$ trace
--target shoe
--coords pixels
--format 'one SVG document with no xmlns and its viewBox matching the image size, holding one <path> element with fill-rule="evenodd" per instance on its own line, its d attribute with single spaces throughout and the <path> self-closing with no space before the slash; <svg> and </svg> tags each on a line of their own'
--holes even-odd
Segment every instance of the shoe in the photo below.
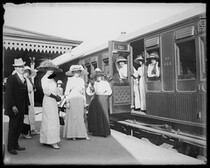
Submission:
<svg viewBox="0 0 210 168">
<path fill-rule="evenodd" d="M 23 135 L 23 137 L 27 139 L 31 139 L 32 138 L 28 133 L 27 135 Z"/>
<path fill-rule="evenodd" d="M 18 154 L 16 150 L 14 149 L 10 149 L 12 150 L 8 150 L 9 153 L 15 155 L 17 155 Z"/>
<path fill-rule="evenodd" d="M 91 138 L 87 137 L 86 136 L 86 140 L 89 140 Z"/>
<path fill-rule="evenodd" d="M 57 144 L 53 144 L 52 147 L 55 149 L 60 149 L 60 148 Z"/>
<path fill-rule="evenodd" d="M 21 147 L 19 146 L 14 149 L 19 150 L 21 151 L 27 149 L 25 147 Z"/>
<path fill-rule="evenodd" d="M 31 135 L 36 135 L 41 134 L 36 130 L 32 130 L 31 133 Z"/>
</svg>

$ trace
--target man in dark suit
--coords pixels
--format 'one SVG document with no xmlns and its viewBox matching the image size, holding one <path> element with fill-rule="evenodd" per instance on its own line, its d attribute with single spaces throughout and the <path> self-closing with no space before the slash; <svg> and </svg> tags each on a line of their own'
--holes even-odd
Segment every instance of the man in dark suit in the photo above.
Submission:
<svg viewBox="0 0 210 168">
<path fill-rule="evenodd" d="M 15 59 L 14 62 L 13 66 L 16 72 L 16 73 L 8 77 L 6 86 L 5 99 L 5 115 L 9 115 L 9 122 L 8 141 L 7 148 L 9 153 L 16 155 L 17 153 L 16 149 L 17 150 L 25 150 L 25 148 L 19 146 L 18 140 L 22 130 L 24 117 L 24 114 L 28 114 L 28 106 L 30 105 L 29 100 L 27 88 L 26 80 L 23 75 L 24 73 L 24 68 L 25 62 L 23 62 L 22 58 L 18 58 L 20 59 Z"/>
</svg>

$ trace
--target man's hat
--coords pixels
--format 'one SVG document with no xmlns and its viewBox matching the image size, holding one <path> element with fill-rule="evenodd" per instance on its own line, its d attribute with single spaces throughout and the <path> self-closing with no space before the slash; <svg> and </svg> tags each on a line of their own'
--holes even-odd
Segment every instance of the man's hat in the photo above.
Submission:
<svg viewBox="0 0 210 168">
<path fill-rule="evenodd" d="M 18 58 L 20 59 L 14 59 L 14 63 L 13 66 L 24 66 L 26 62 L 23 62 L 22 58 Z"/>
</svg>

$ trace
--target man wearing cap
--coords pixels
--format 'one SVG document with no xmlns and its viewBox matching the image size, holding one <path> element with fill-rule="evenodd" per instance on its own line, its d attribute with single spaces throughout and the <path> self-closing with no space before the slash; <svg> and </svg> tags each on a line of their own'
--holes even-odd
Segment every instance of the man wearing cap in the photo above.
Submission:
<svg viewBox="0 0 210 168">
<path fill-rule="evenodd" d="M 13 66 L 16 72 L 16 73 L 8 77 L 6 88 L 5 99 L 5 115 L 9 115 L 9 122 L 8 141 L 7 148 L 9 153 L 16 155 L 17 153 L 16 149 L 17 150 L 25 150 L 25 148 L 19 146 L 18 140 L 22 130 L 23 124 L 24 114 L 28 114 L 28 106 L 30 105 L 27 88 L 26 80 L 23 75 L 24 73 L 24 68 L 25 62 L 23 62 L 22 58 L 18 58 L 20 59 L 15 59 L 14 62 Z"/>
</svg>

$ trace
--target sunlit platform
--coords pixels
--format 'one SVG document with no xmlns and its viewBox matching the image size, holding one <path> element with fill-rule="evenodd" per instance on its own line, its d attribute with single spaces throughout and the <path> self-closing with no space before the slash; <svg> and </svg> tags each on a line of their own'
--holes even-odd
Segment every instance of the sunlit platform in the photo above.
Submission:
<svg viewBox="0 0 210 168">
<path fill-rule="evenodd" d="M 74 141 L 65 139 L 62 138 L 63 127 L 61 125 L 61 133 L 60 150 L 55 150 L 49 146 L 43 145 L 39 143 L 39 135 L 35 135 L 32 139 L 27 139 L 21 138 L 19 141 L 20 145 L 26 147 L 26 151 L 18 151 L 18 155 L 12 155 L 7 152 L 7 150 L 4 151 L 4 164 L 9 165 L 53 165 L 119 165 L 200 165 L 205 164 L 203 161 L 181 154 L 173 150 L 170 150 L 160 146 L 155 145 L 146 140 L 137 138 L 123 134 L 114 130 L 111 130 L 111 135 L 106 138 L 102 137 L 97 137 L 89 135 L 90 140 L 78 140 Z M 8 124 L 8 120 L 6 116 L 4 116 L 4 143 L 6 148 L 7 140 Z M 41 120 L 42 113 L 40 113 L 41 108 L 36 108 L 36 125 L 38 130 L 40 128 Z"/>
</svg>

